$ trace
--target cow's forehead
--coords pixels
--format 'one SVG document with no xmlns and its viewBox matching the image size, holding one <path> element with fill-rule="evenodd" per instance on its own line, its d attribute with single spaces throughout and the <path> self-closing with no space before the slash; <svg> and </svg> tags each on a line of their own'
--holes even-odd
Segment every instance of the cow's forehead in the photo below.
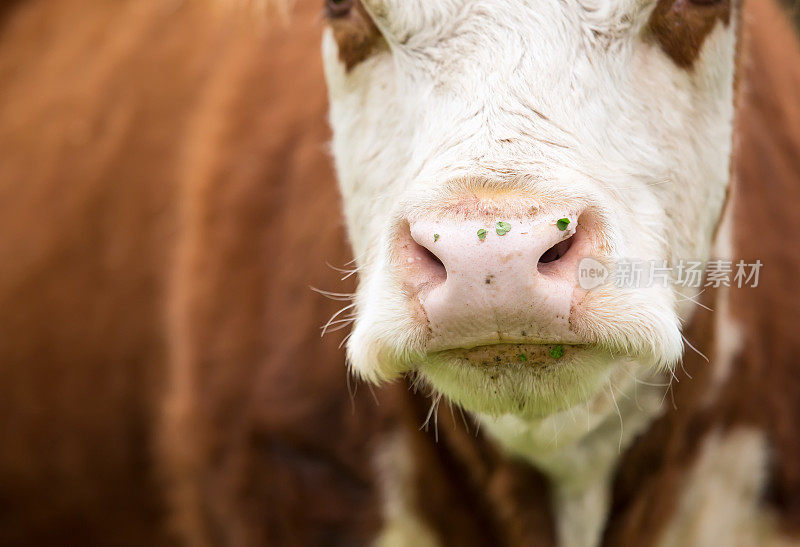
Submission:
<svg viewBox="0 0 800 547">
<path fill-rule="evenodd" d="M 601 33 L 622 27 L 628 28 L 635 24 L 637 16 L 644 14 L 656 4 L 657 0 L 531 0 L 525 1 L 503 0 L 485 0 L 478 2 L 467 0 L 440 0 L 436 1 L 414 0 L 364 0 L 364 4 L 379 24 L 394 38 L 401 43 L 413 41 L 416 33 L 445 35 L 458 30 L 472 21 L 481 23 L 494 22 L 494 29 L 522 33 L 551 30 L 563 32 L 588 26 Z"/>
<path fill-rule="evenodd" d="M 418 19 L 427 19 L 431 22 L 435 19 L 463 12 L 471 7 L 503 7 L 515 11 L 531 9 L 535 10 L 547 5 L 548 0 L 482 0 L 477 2 L 473 0 L 362 0 L 364 4 L 373 14 L 381 17 L 419 15 Z M 623 8 L 631 8 L 656 2 L 658 0 L 565 0 L 557 3 L 568 7 L 572 5 L 591 11 L 613 11 Z"/>
<path fill-rule="evenodd" d="M 477 2 L 465 0 L 362 0 L 364 14 L 376 24 L 383 36 L 407 67 L 428 67 L 434 70 L 446 63 L 452 67 L 459 58 L 468 58 L 473 62 L 484 60 L 493 66 L 514 61 L 514 55 L 523 52 L 527 58 L 535 60 L 550 57 L 560 63 L 568 63 L 588 53 L 594 63 L 609 59 L 626 62 L 633 48 L 643 44 L 654 44 L 681 68 L 692 68 L 708 36 L 719 26 L 732 35 L 735 26 L 731 24 L 731 10 L 738 0 L 486 0 Z"/>
</svg>

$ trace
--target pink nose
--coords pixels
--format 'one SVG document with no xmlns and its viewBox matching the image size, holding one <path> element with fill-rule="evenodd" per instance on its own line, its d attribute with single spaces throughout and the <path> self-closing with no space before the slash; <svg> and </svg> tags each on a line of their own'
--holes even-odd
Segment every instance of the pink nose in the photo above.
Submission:
<svg viewBox="0 0 800 547">
<path fill-rule="evenodd" d="M 565 214 L 545 218 L 474 220 L 419 221 L 411 223 L 405 237 L 401 237 L 397 258 L 403 283 L 418 298 L 427 317 L 432 334 L 428 351 L 497 343 L 536 343 L 573 342 L 578 339 L 570 329 L 569 318 L 573 292 L 577 283 L 577 270 L 581 246 L 585 247 L 588 238 L 578 225 L 578 214 Z"/>
</svg>

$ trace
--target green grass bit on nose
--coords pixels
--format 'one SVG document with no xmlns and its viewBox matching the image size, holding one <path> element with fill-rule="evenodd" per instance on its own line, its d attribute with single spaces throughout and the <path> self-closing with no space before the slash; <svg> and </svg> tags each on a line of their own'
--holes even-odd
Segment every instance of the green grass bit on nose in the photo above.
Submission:
<svg viewBox="0 0 800 547">
<path fill-rule="evenodd" d="M 500 221 L 496 223 L 496 232 L 499 236 L 503 236 L 511 230 L 511 226 L 508 222 Z"/>
<path fill-rule="evenodd" d="M 556 359 L 560 359 L 563 355 L 563 346 L 561 345 L 557 345 L 551 349 L 549 353 L 552 358 Z"/>
</svg>

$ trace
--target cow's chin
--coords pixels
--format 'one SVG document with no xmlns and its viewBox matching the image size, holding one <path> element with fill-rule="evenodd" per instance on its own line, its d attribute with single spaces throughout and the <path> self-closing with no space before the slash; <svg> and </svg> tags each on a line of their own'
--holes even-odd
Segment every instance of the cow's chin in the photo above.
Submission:
<svg viewBox="0 0 800 547">
<path fill-rule="evenodd" d="M 428 354 L 416 364 L 416 373 L 435 390 L 467 410 L 494 416 L 509 414 L 527 418 L 540 417 L 563 411 L 587 400 L 604 388 L 619 361 L 611 353 L 594 346 L 560 345 L 501 344 L 470 349 L 455 349 Z"/>
</svg>

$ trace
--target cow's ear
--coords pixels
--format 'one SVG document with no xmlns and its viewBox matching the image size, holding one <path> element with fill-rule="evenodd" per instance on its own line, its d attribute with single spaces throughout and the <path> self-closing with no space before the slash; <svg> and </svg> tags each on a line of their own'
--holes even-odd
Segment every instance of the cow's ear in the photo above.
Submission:
<svg viewBox="0 0 800 547">
<path fill-rule="evenodd" d="M 730 25 L 732 0 L 659 0 L 648 22 L 648 34 L 677 65 L 687 69 L 692 67 L 700 52 L 706 38 L 718 24 Z"/>
<path fill-rule="evenodd" d="M 381 34 L 371 17 L 359 0 L 325 0 L 325 9 L 327 18 L 338 46 L 339 57 L 348 71 L 366 59 L 375 51 L 376 47 L 382 40 Z"/>
</svg>

